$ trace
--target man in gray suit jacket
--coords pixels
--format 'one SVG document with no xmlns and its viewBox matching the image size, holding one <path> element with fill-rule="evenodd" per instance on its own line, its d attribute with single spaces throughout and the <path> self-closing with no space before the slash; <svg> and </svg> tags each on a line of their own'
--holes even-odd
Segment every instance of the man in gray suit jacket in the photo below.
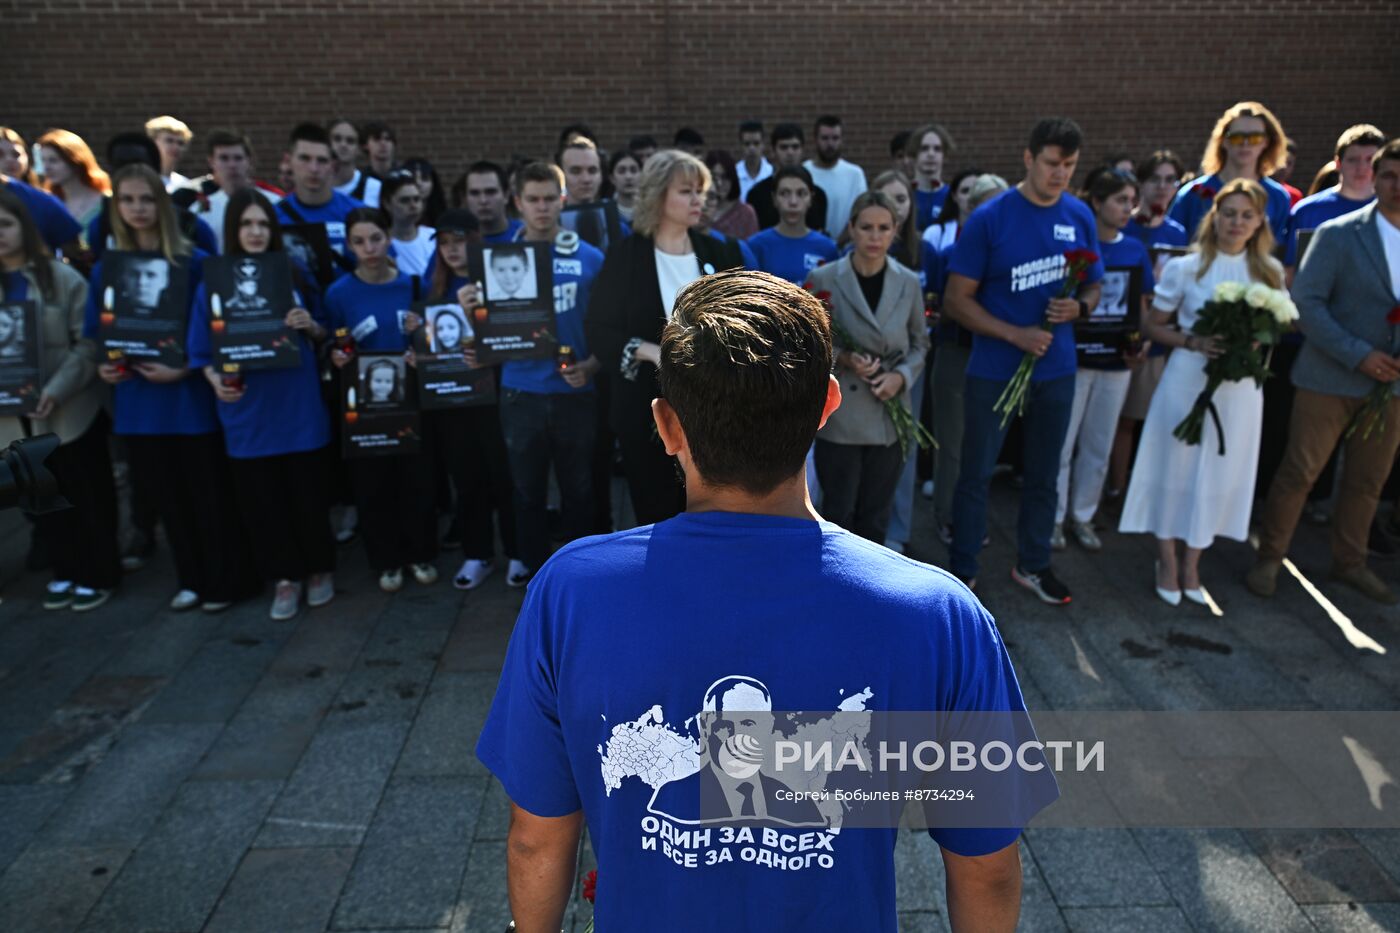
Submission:
<svg viewBox="0 0 1400 933">
<path fill-rule="evenodd" d="M 1380 431 L 1355 431 L 1346 442 L 1340 499 L 1333 519 L 1331 576 L 1381 603 L 1395 604 L 1400 598 L 1366 566 L 1368 534 L 1383 487 L 1400 446 L 1400 380 L 1400 246 L 1400 138 L 1379 149 L 1373 160 L 1377 198 L 1374 204 L 1319 226 L 1292 287 L 1306 341 L 1291 374 L 1296 391 L 1286 452 L 1270 488 L 1261 520 L 1259 558 L 1245 580 L 1250 590 L 1260 596 L 1270 596 L 1307 495 L 1337 443 L 1378 382 L 1393 387 Z"/>
</svg>

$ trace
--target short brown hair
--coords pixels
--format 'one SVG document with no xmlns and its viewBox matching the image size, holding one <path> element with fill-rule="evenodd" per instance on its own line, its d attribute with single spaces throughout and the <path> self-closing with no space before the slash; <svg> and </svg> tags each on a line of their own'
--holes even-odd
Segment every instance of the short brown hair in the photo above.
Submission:
<svg viewBox="0 0 1400 933">
<path fill-rule="evenodd" d="M 819 425 L 832 365 L 830 319 L 820 300 L 794 284 L 762 272 L 733 270 L 705 276 L 681 290 L 662 336 L 659 372 L 660 393 L 674 410 L 685 433 L 694 463 L 704 482 L 712 486 L 735 487 L 754 495 L 764 495 L 800 472 Z"/>
<path fill-rule="evenodd" d="M 1378 171 L 1381 161 L 1386 160 L 1400 160 L 1400 138 L 1396 138 L 1388 142 L 1377 151 L 1372 159 L 1372 165 L 1373 169 Z"/>
<path fill-rule="evenodd" d="M 540 161 L 535 161 L 522 166 L 517 174 L 514 187 L 517 192 L 522 191 L 525 184 L 532 182 L 553 182 L 558 185 L 561 192 L 565 189 L 565 180 L 563 170 L 556 164 Z"/>
<path fill-rule="evenodd" d="M 1354 145 L 1383 147 L 1386 143 L 1386 137 L 1375 125 L 1359 124 L 1350 127 L 1341 134 L 1336 143 L 1335 154 L 1338 159 L 1342 157 L 1348 147 Z"/>
</svg>

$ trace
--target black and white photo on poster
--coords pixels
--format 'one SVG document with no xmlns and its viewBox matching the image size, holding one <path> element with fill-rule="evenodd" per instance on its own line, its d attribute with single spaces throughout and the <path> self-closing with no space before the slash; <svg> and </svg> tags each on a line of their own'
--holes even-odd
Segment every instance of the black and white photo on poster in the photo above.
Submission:
<svg viewBox="0 0 1400 933">
<path fill-rule="evenodd" d="M 551 243 L 518 241 L 504 244 L 474 244 L 469 247 L 468 264 L 472 280 L 483 284 L 481 304 L 471 310 L 468 320 L 475 337 L 475 348 L 479 362 L 486 364 L 515 360 L 553 357 L 558 345 L 553 296 L 553 269 Z"/>
<path fill-rule="evenodd" d="M 226 372 L 261 369 L 292 368 L 300 366 L 300 337 L 284 322 L 295 301 L 291 265 L 285 252 L 272 252 L 255 255 L 209 258 L 204 264 L 211 342 L 216 366 Z"/>
<path fill-rule="evenodd" d="M 183 256 L 172 262 L 158 252 L 108 250 L 103 256 L 99 313 L 99 339 L 107 359 L 129 358 L 136 361 L 157 362 L 173 367 L 184 367 L 186 360 L 185 343 L 189 309 L 189 258 Z"/>
<path fill-rule="evenodd" d="M 347 459 L 417 453 L 421 445 L 420 418 L 407 372 L 408 366 L 403 354 L 387 353 L 356 354 L 342 371 L 342 453 Z"/>
<path fill-rule="evenodd" d="M 336 259 L 324 224 L 316 223 L 285 224 L 282 228 L 283 249 L 291 260 L 308 271 L 324 290 L 335 278 Z"/>
<path fill-rule="evenodd" d="M 494 403 L 497 397 L 494 367 L 480 366 L 474 369 L 468 366 L 464 357 L 465 350 L 474 345 L 475 334 L 460 303 L 451 302 L 436 304 L 419 303 L 413 309 L 425 323 L 414 336 L 419 405 L 422 410 L 439 410 Z"/>
<path fill-rule="evenodd" d="M 1099 302 L 1087 318 L 1081 318 L 1074 323 L 1077 351 L 1081 362 L 1109 362 L 1120 359 L 1129 341 L 1130 334 L 1139 331 L 1142 294 L 1142 267 L 1134 265 L 1106 267 L 1102 282 Z"/>
<path fill-rule="evenodd" d="M 42 371 L 42 356 L 41 339 L 37 319 L 37 308 L 34 302 L 26 300 L 17 302 L 0 302 L 0 416 L 13 416 L 29 414 L 34 410 L 42 393 L 45 375 Z"/>
</svg>

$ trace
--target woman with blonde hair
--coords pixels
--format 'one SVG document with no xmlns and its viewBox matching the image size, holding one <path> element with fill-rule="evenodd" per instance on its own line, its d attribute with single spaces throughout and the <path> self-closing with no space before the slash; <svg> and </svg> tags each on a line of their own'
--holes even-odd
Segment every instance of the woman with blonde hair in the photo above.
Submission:
<svg viewBox="0 0 1400 933">
<path fill-rule="evenodd" d="M 642 170 L 633 217 L 633 233 L 610 249 L 592 291 L 585 327 L 588 343 L 606 371 L 614 374 L 608 419 L 618 439 L 637 523 L 648 524 L 674 516 L 684 509 L 684 491 L 672 460 L 653 431 L 651 401 L 658 396 L 657 377 L 661 333 L 673 309 L 676 295 L 687 285 L 703 275 L 744 265 L 738 241 L 720 240 L 693 229 L 700 222 L 707 190 L 712 182 L 709 171 L 700 160 L 677 150 L 662 150 L 649 157 Z"/>
<path fill-rule="evenodd" d="M 53 129 L 40 136 L 37 142 L 40 148 L 46 190 L 62 201 L 71 215 L 85 230 L 101 211 L 104 198 L 112 193 L 111 182 L 106 172 L 100 168 L 92 151 L 81 137 L 67 130 Z"/>
<path fill-rule="evenodd" d="M 230 495 L 211 494 L 211 490 L 229 490 L 228 465 L 213 391 L 207 379 L 192 376 L 193 369 L 147 360 L 134 360 L 99 352 L 98 376 L 113 387 L 114 433 L 125 438 L 133 485 L 141 488 L 137 497 L 156 504 L 176 569 L 178 590 L 170 602 L 171 610 L 182 611 L 201 605 L 206 612 L 217 612 L 256 591 L 257 585 L 240 523 Z M 186 269 L 184 303 L 191 306 L 202 279 L 202 264 L 209 255 L 193 247 L 181 232 L 175 208 L 157 172 L 146 164 L 129 164 L 113 174 L 113 208 L 109 213 L 114 247 L 93 267 L 83 332 L 85 338 L 101 341 L 99 317 L 105 306 L 103 266 L 124 252 L 158 253 L 163 263 Z"/>
<path fill-rule="evenodd" d="M 1179 188 L 1168 215 L 1182 225 L 1193 240 L 1199 238 L 1204 230 L 1203 221 L 1223 186 L 1237 179 L 1245 179 L 1259 183 L 1267 197 L 1266 216 L 1275 243 L 1287 243 L 1291 199 L 1286 189 L 1268 176 L 1287 159 L 1287 140 L 1279 120 L 1261 103 L 1247 101 L 1238 103 L 1226 110 L 1215 124 L 1201 159 L 1201 174 Z"/>
<path fill-rule="evenodd" d="M 16 180 L 21 181 L 33 187 L 39 187 L 40 184 L 30 162 L 30 155 L 25 140 L 16 130 L 6 126 L 0 126 L 0 173 Z"/>
<path fill-rule="evenodd" d="M 1250 379 L 1220 384 L 1212 397 L 1226 449 L 1222 456 L 1212 424 L 1199 444 L 1189 445 L 1173 436 L 1174 428 L 1185 418 L 1206 383 L 1205 365 L 1225 350 L 1215 338 L 1190 333 L 1200 311 L 1220 283 L 1262 284 L 1271 288 L 1283 287 L 1283 267 L 1271 256 L 1275 243 L 1266 221 L 1270 195 L 1258 181 L 1238 177 L 1222 187 L 1204 217 L 1193 253 L 1170 260 L 1161 273 L 1144 326 L 1144 338 L 1174 348 L 1149 408 L 1120 523 L 1120 533 L 1151 532 L 1159 540 L 1155 590 L 1164 601 L 1177 606 L 1182 595 L 1199 604 L 1207 603 L 1199 572 L 1200 555 L 1218 536 L 1244 541 L 1248 535 L 1263 417 L 1263 390 Z M 1178 561 L 1178 541 L 1184 546 Z"/>
</svg>

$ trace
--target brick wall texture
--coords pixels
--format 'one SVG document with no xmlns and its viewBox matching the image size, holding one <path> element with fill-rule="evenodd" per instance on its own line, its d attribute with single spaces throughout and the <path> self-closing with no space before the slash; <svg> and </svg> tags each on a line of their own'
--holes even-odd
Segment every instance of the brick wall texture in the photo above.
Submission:
<svg viewBox="0 0 1400 933">
<path fill-rule="evenodd" d="M 203 173 L 200 131 L 216 126 L 242 127 L 255 141 L 261 177 L 273 177 L 287 130 L 300 119 L 386 118 L 399 130 L 401 156 L 426 155 L 448 182 L 473 158 L 548 153 L 560 126 L 579 119 L 591 123 L 608 149 L 643 131 L 664 140 L 683 123 L 698 127 L 710 143 L 737 148 L 735 124 L 746 117 L 810 124 L 818 113 L 834 112 L 846 119 L 846 155 L 871 170 L 885 167 L 891 134 L 932 118 L 949 126 L 959 147 L 949 171 L 971 164 L 1017 177 L 1026 132 L 1038 116 L 1065 113 L 1085 128 L 1087 160 L 1120 149 L 1139 155 L 1169 145 L 1194 163 L 1216 116 L 1237 99 L 1259 99 L 1272 108 L 1302 148 L 1295 183 L 1305 186 L 1344 127 L 1369 121 L 1400 136 L 1400 9 L 1395 0 L 1185 0 L 1153 5 L 1115 0 L 840 0 L 531 0 L 458 2 L 381 0 L 0 0 L 0 43 L 7 74 L 0 118 L 30 138 L 55 125 L 80 133 L 100 152 L 107 137 L 162 112 L 182 117 L 198 136 L 182 170 Z"/>
</svg>

